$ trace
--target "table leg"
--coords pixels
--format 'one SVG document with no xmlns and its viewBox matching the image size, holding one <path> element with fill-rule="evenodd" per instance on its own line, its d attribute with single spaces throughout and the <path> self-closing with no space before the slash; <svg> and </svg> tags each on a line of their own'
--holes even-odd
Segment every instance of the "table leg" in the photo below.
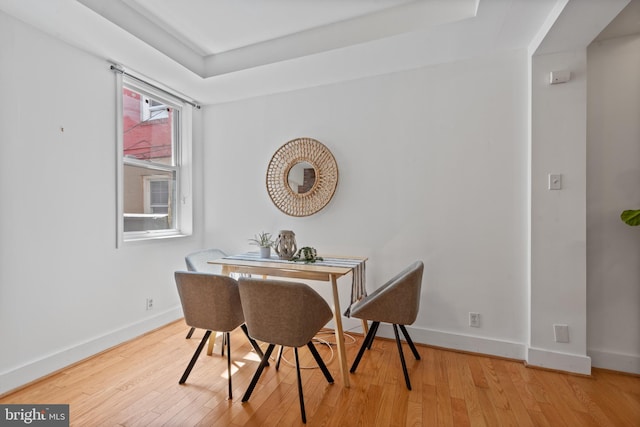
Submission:
<svg viewBox="0 0 640 427">
<path fill-rule="evenodd" d="M 350 387 L 349 374 L 347 366 L 344 336 L 341 314 L 337 284 L 337 280 L 335 276 L 331 274 L 331 281 L 333 294 L 334 310 L 335 333 L 336 337 L 336 344 L 338 352 L 338 356 L 344 387 Z"/>
<path fill-rule="evenodd" d="M 367 320 L 362 319 L 361 322 L 362 322 L 363 332 L 363 336 L 366 336 L 368 332 L 368 324 Z"/>
<path fill-rule="evenodd" d="M 208 343 L 207 351 L 207 355 L 210 356 L 213 354 L 213 350 L 215 341 L 217 335 L 216 331 L 212 331 L 212 332 L 209 338 Z"/>
</svg>

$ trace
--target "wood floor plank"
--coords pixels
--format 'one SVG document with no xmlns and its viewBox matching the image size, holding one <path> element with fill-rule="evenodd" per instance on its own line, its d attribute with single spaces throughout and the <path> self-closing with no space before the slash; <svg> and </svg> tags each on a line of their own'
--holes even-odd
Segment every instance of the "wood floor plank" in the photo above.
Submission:
<svg viewBox="0 0 640 427">
<path fill-rule="evenodd" d="M 406 420 L 404 425 L 408 427 L 421 427 L 425 425 L 422 418 L 422 406 L 420 403 L 413 401 L 410 398 L 407 405 L 407 413 Z"/>
<path fill-rule="evenodd" d="M 522 371 L 526 370 L 527 368 L 520 364 L 505 362 L 503 366 L 513 386 L 513 390 L 511 395 L 517 394 L 522 402 L 528 413 L 535 412 L 540 413 L 541 409 L 535 396 L 535 393 L 532 389 L 532 385 L 522 377 Z"/>
<path fill-rule="evenodd" d="M 451 372 L 457 372 L 457 379 L 460 383 L 456 385 L 461 388 L 463 397 L 465 401 L 471 425 L 480 427 L 498 425 L 495 416 L 495 409 L 492 405 L 487 405 L 488 401 L 486 390 L 477 388 L 474 384 L 470 368 L 467 362 L 469 355 L 457 353 L 449 353 L 450 365 Z"/>
<path fill-rule="evenodd" d="M 525 404 L 521 398 L 516 386 L 513 382 L 508 367 L 514 363 L 510 362 L 506 362 L 502 360 L 494 359 L 490 359 L 494 368 L 499 386 L 497 389 L 505 400 L 500 404 L 502 410 L 513 413 L 514 417 L 517 421 L 517 425 L 524 427 L 535 426 L 534 420 L 530 417 Z M 492 391 L 493 396 L 496 392 L 493 387 L 489 387 Z"/>
<path fill-rule="evenodd" d="M 553 426 L 545 416 L 542 412 L 542 410 L 540 409 L 535 411 L 531 410 L 527 410 L 529 417 L 532 421 L 535 426 L 538 427 L 553 427 Z"/>
<path fill-rule="evenodd" d="M 421 351 L 423 363 L 422 364 L 422 371 L 421 380 L 423 384 L 427 385 L 436 386 L 436 372 L 437 366 L 434 362 L 436 354 L 438 354 L 436 350 L 431 348 L 423 347 Z"/>
<path fill-rule="evenodd" d="M 392 384 L 388 384 L 383 388 L 380 403 L 377 409 L 374 423 L 373 425 L 377 427 L 385 427 L 390 425 L 393 414 L 393 403 L 395 395 L 394 388 Z"/>
<path fill-rule="evenodd" d="M 453 413 L 452 397 L 450 392 L 451 387 L 448 381 L 448 369 L 446 360 L 444 356 L 445 352 L 437 352 L 434 356 L 434 363 L 437 363 L 438 368 L 436 374 L 436 383 L 435 387 L 436 391 L 437 417 L 437 425 L 453 425 L 454 420 Z M 468 416 L 465 403 L 464 407 L 467 420 L 468 420 Z M 465 399 L 458 399 L 463 401 Z"/>
<path fill-rule="evenodd" d="M 466 404 L 463 399 L 451 398 L 451 424 L 457 427 L 466 427 L 471 425 L 469 418 Z"/>
<path fill-rule="evenodd" d="M 396 344 L 393 340 L 377 338 L 371 350 L 367 350 L 356 373 L 351 375 L 351 388 L 344 388 L 339 378 L 339 367 L 335 350 L 321 344 L 317 347 L 337 383 L 329 385 L 306 349 L 299 350 L 302 367 L 302 378 L 308 425 L 328 427 L 375 426 L 519 426 L 554 427 L 595 426 L 640 427 L 640 377 L 595 369 L 591 378 L 529 368 L 521 362 L 454 352 L 418 344 L 421 360 L 417 361 L 407 346 L 403 345 L 413 391 L 406 388 Z M 242 403 L 241 399 L 258 365 L 259 359 L 240 330 L 232 333 L 232 363 L 233 399 L 228 401 L 226 357 L 221 357 L 218 342 L 213 355 L 201 354 L 186 383 L 180 386 L 178 382 L 204 331 L 196 331 L 192 339 L 185 340 L 187 328 L 183 321 L 174 323 L 75 365 L 22 389 L 1 397 L 0 403 L 68 403 L 70 407 L 70 425 L 79 427 L 126 426 L 227 426 L 231 427 L 301 425 L 295 368 L 284 362 L 276 372 L 275 362 L 266 368 L 248 403 Z M 362 337 L 354 334 L 355 341 L 346 346 L 347 358 L 350 365 L 358 351 Z M 286 359 L 294 359 L 289 352 Z"/>
<path fill-rule="evenodd" d="M 407 422 L 408 416 L 408 412 L 410 400 L 409 398 L 412 393 L 404 387 L 402 383 L 399 383 L 395 388 L 394 392 L 396 397 L 393 400 L 392 411 L 391 409 L 392 416 L 391 421 L 387 426 L 405 426 Z"/>
<path fill-rule="evenodd" d="M 373 384 L 366 389 L 366 395 L 363 401 L 364 401 L 363 408 L 361 412 L 362 426 L 369 426 L 374 425 L 376 421 L 377 413 L 376 408 L 378 408 L 383 398 L 383 387 L 378 385 Z"/>
<path fill-rule="evenodd" d="M 448 353 L 444 353 L 442 356 L 446 366 L 444 368 L 447 374 L 451 397 L 465 400 L 465 393 L 464 380 L 462 377 L 462 370 L 465 368 L 461 365 L 462 355 L 452 352 Z"/>
<path fill-rule="evenodd" d="M 554 405 L 550 403 L 540 403 L 541 412 L 544 418 L 548 424 L 554 427 L 561 427 L 565 426 L 570 427 L 573 425 L 567 423 L 562 415 L 563 409 L 559 409 Z"/>
<path fill-rule="evenodd" d="M 484 371 L 482 361 L 486 366 L 487 359 L 476 357 L 469 357 L 468 360 L 469 367 L 472 375 L 473 382 L 476 387 L 485 388 L 489 388 L 488 382 Z"/>
</svg>

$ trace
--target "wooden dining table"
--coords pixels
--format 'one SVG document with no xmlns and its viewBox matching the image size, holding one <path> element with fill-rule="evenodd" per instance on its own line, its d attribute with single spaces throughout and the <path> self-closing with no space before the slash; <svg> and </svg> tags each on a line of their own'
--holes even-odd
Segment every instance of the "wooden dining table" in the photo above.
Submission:
<svg viewBox="0 0 640 427">
<path fill-rule="evenodd" d="M 333 300 L 333 318 L 335 325 L 336 344 L 341 374 L 344 387 L 350 387 L 349 374 L 347 366 L 344 335 L 342 320 L 342 314 L 338 291 L 338 278 L 351 274 L 353 278 L 352 289 L 352 304 L 354 297 L 354 290 L 357 286 L 364 290 L 364 266 L 367 258 L 348 256 L 324 256 L 322 261 L 311 263 L 297 262 L 282 260 L 275 256 L 268 258 L 260 258 L 258 253 L 249 252 L 243 254 L 228 256 L 207 262 L 221 266 L 223 275 L 234 273 L 260 275 L 264 278 L 271 276 L 291 278 L 306 280 L 323 281 L 331 283 Z M 364 334 L 367 334 L 367 322 L 363 321 Z"/>
</svg>

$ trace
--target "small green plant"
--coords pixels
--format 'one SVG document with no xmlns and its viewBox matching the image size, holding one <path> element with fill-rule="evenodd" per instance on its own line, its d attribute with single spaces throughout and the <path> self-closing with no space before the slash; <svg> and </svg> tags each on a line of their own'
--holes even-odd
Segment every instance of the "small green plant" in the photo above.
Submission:
<svg viewBox="0 0 640 427">
<path fill-rule="evenodd" d="M 295 261 L 301 261 L 307 263 L 314 263 L 317 261 L 323 261 L 323 257 L 318 257 L 316 249 L 312 247 L 304 247 L 299 249 L 295 256 L 290 260 Z"/>
<path fill-rule="evenodd" d="M 268 247 L 270 248 L 274 246 L 275 242 L 272 238 L 271 233 L 262 232 L 260 233 L 255 235 L 253 239 L 249 239 L 249 244 L 254 245 L 256 245 L 260 247 Z"/>
<path fill-rule="evenodd" d="M 622 221 L 631 226 L 636 226 L 640 225 L 640 210 L 626 210 L 622 212 L 621 217 Z"/>
</svg>

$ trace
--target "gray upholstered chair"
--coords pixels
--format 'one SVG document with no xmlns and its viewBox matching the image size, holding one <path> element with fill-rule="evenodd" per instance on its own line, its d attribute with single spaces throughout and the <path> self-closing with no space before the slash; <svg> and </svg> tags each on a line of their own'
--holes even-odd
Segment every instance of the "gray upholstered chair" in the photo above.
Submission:
<svg viewBox="0 0 640 427">
<path fill-rule="evenodd" d="M 298 354 L 298 347 L 307 346 L 329 383 L 333 383 L 333 379 L 322 359 L 313 345 L 312 340 L 316 333 L 333 317 L 331 309 L 323 298 L 314 290 L 306 284 L 288 281 L 245 278 L 239 278 L 239 288 L 245 319 L 249 334 L 253 338 L 269 344 L 247 390 L 242 399 L 243 403 L 248 401 L 276 345 L 293 347 L 294 351 L 298 385 L 298 390 L 302 419 L 306 424 L 306 418 Z"/>
<path fill-rule="evenodd" d="M 221 250 L 217 249 L 205 249 L 188 254 L 185 258 L 186 265 L 188 270 L 191 271 L 215 274 L 220 274 L 220 267 L 207 262 L 209 261 L 227 256 L 228 255 Z M 196 329 L 191 326 L 185 339 L 190 339 Z"/>
<path fill-rule="evenodd" d="M 213 331 L 223 332 L 224 340 L 223 344 L 227 347 L 228 388 L 229 400 L 232 396 L 230 332 L 240 326 L 255 350 L 262 358 L 263 354 L 256 342 L 249 336 L 245 324 L 237 280 L 226 276 L 195 272 L 177 271 L 175 275 L 175 279 L 186 322 L 190 327 L 203 328 L 206 332 L 195 352 L 179 382 L 181 384 L 185 383 L 209 337 Z"/>
<path fill-rule="evenodd" d="M 407 388 L 411 391 L 411 386 L 400 339 L 398 331 L 398 325 L 403 334 L 416 359 L 420 361 L 420 356 L 405 327 L 413 323 L 418 315 L 421 287 L 424 265 L 422 261 L 416 261 L 379 288 L 352 307 L 350 316 L 365 320 L 371 320 L 372 324 L 366 336 L 350 370 L 351 374 L 355 372 L 365 349 L 370 349 L 379 326 L 381 322 L 392 324 L 400 357 Z"/>
<path fill-rule="evenodd" d="M 194 271 L 215 274 L 220 274 L 220 266 L 210 264 L 207 262 L 227 256 L 225 252 L 219 249 L 205 249 L 188 254 L 185 258 L 186 266 L 189 271 Z"/>
</svg>

